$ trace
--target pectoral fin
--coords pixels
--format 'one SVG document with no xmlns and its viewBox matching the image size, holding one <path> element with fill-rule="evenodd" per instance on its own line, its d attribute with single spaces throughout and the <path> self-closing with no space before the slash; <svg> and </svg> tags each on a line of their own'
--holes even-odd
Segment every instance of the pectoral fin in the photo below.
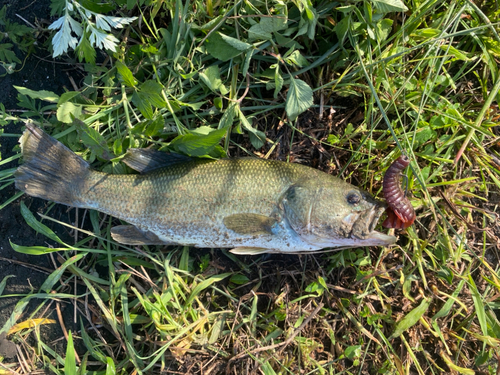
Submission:
<svg viewBox="0 0 500 375">
<path fill-rule="evenodd" d="M 241 214 L 234 214 L 224 218 L 223 221 L 224 225 L 228 228 L 239 234 L 246 235 L 254 235 L 273 234 L 272 230 L 273 226 L 277 223 L 276 219 L 264 215 L 249 213 L 245 213 Z"/>
<path fill-rule="evenodd" d="M 130 245 L 166 245 L 166 243 L 161 241 L 155 234 L 151 232 L 143 231 L 132 225 L 122 225 L 111 228 L 111 235 L 114 240 L 120 243 Z"/>
</svg>

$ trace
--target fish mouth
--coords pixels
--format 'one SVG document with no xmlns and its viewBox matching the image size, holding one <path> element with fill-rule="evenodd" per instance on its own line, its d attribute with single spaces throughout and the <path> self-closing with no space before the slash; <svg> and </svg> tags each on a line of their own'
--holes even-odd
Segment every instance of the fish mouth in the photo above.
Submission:
<svg viewBox="0 0 500 375">
<path fill-rule="evenodd" d="M 386 205 L 381 203 L 373 208 L 373 218 L 369 225 L 370 237 L 372 241 L 378 243 L 378 246 L 386 246 L 395 243 L 397 239 L 393 236 L 387 235 L 383 233 L 374 230 L 380 218 L 386 209 Z"/>
<path fill-rule="evenodd" d="M 385 210 L 385 206 L 383 205 L 376 205 L 378 206 L 374 206 L 371 210 L 370 217 L 371 215 L 373 220 L 369 221 L 368 227 L 368 231 L 371 232 L 375 230 L 376 225 L 377 225 L 380 218 L 384 212 Z"/>
<path fill-rule="evenodd" d="M 377 231 L 375 229 L 381 216 L 384 212 L 386 207 L 383 203 L 378 203 L 370 209 L 359 215 L 359 216 L 352 228 L 351 236 L 360 240 L 360 241 L 365 243 L 369 246 L 384 246 L 396 242 L 396 238 Z"/>
</svg>

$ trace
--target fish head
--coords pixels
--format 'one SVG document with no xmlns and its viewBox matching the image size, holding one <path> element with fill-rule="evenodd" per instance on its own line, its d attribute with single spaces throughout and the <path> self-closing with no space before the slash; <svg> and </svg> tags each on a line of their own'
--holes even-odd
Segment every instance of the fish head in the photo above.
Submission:
<svg viewBox="0 0 500 375">
<path fill-rule="evenodd" d="M 284 215 L 290 226 L 304 241 L 319 248 L 344 246 L 348 247 L 363 246 L 385 246 L 395 242 L 397 238 L 375 231 L 375 228 L 381 215 L 385 210 L 385 204 L 376 200 L 368 193 L 339 179 L 333 177 L 326 181 L 319 179 L 313 179 L 295 184 L 289 187 L 285 193 L 282 200 Z"/>
</svg>

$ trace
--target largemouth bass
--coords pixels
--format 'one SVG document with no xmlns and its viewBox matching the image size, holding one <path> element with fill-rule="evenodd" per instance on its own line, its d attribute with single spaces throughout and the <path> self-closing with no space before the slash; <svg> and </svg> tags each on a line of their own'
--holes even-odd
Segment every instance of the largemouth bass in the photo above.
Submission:
<svg viewBox="0 0 500 375">
<path fill-rule="evenodd" d="M 132 245 L 155 244 L 173 244 L 213 248 L 230 248 L 232 252 L 240 254 L 312 252 L 326 248 L 388 245 L 395 242 L 395 238 L 373 230 L 386 206 L 365 192 L 340 179 L 303 165 L 252 158 L 223 159 L 219 160 L 196 159 L 150 150 L 130 149 L 122 160 L 139 174 L 115 175 L 92 170 L 89 164 L 62 144 L 33 125 L 28 125 L 20 140 L 24 162 L 15 173 L 15 186 L 29 195 L 75 207 L 94 209 L 132 224 L 115 226 L 111 231 L 113 239 L 120 243 Z"/>
</svg>

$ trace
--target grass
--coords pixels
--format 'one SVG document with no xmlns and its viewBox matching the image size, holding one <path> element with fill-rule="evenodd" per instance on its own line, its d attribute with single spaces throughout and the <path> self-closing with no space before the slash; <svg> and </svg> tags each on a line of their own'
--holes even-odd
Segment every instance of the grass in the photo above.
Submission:
<svg viewBox="0 0 500 375">
<path fill-rule="evenodd" d="M 154 147 L 199 157 L 258 156 L 308 164 L 337 175 L 381 198 L 381 181 L 386 170 L 402 151 L 412 157 L 407 186 L 418 217 L 414 225 L 399 234 L 398 244 L 389 248 L 362 248 L 315 255 L 237 257 L 223 250 L 124 246 L 111 241 L 110 230 L 116 220 L 95 212 L 78 212 L 79 226 L 61 223 L 78 232 L 71 244 L 61 239 L 49 228 L 55 220 L 48 214 L 38 218 L 22 205 L 26 223 L 58 245 L 54 247 L 24 247 L 11 244 L 18 252 L 52 256 L 59 267 L 52 271 L 41 288 L 21 297 L 10 320 L 1 330 L 21 346 L 24 356 L 19 363 L 1 366 L 25 374 L 40 367 L 58 374 L 158 373 L 373 374 L 498 373 L 500 326 L 496 313 L 500 291 L 498 201 L 500 185 L 500 151 L 497 144 L 500 38 L 498 33 L 499 11 L 492 3 L 409 1 L 405 13 L 398 2 L 363 1 L 350 4 L 298 0 L 294 2 L 141 2 L 137 8 L 114 8 L 115 14 L 140 17 L 137 21 L 115 32 L 121 41 L 115 53 L 98 51 L 98 64 L 84 51 L 79 55 L 86 73 L 81 87 L 60 95 L 19 88 L 19 106 L 27 110 L 20 119 L 3 112 L 2 125 L 11 120 L 34 121 L 104 172 L 126 173 L 120 159 L 128 147 Z M 63 322 L 50 312 L 72 303 L 81 330 L 66 333 L 66 352 L 55 351 L 40 333 L 47 326 Z M 14 169 L 0 171 L 0 188 L 12 183 Z M 23 313 L 30 299 L 37 299 L 41 305 L 30 317 Z M 84 122 L 85 126 L 74 124 L 70 113 Z"/>
</svg>

